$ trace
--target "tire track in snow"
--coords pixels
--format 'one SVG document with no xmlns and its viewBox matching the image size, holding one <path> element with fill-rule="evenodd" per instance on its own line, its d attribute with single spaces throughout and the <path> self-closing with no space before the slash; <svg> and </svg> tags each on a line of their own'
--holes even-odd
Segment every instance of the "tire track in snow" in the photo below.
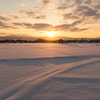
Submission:
<svg viewBox="0 0 100 100">
<path fill-rule="evenodd" d="M 66 70 L 68 70 L 75 67 L 86 64 L 91 63 L 97 61 L 99 61 L 100 59 L 98 58 L 92 58 L 92 59 L 80 61 L 80 62 L 69 63 L 65 64 L 57 65 L 52 66 L 52 68 L 50 67 L 47 68 L 47 70 L 41 71 L 41 73 L 37 75 L 32 76 L 26 79 L 24 79 L 21 81 L 17 83 L 12 86 L 7 88 L 6 90 L 2 91 L 1 90 L 0 96 L 0 100 L 31 100 L 28 98 L 32 98 L 30 97 L 34 95 L 31 93 L 35 93 L 38 87 L 40 87 L 40 89 L 43 88 L 44 85 L 42 84 L 48 83 L 48 82 L 50 78 L 51 77 L 52 77 L 56 74 L 57 74 Z"/>
</svg>

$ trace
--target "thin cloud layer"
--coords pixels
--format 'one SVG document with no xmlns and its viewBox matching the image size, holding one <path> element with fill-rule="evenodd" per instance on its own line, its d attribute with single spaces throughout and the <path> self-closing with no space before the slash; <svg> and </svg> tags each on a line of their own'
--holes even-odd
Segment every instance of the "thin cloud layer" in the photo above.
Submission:
<svg viewBox="0 0 100 100">
<path fill-rule="evenodd" d="M 4 22 L 0 22 L 0 29 L 17 29 L 11 25 L 9 25 L 9 24 Z"/>
<path fill-rule="evenodd" d="M 81 29 L 76 26 L 78 25 L 82 22 L 80 20 L 78 21 L 76 21 L 70 24 L 64 24 L 53 26 L 52 24 L 42 23 L 37 23 L 33 24 L 29 23 L 13 23 L 14 26 L 25 28 L 29 29 L 33 29 L 39 31 L 52 31 L 50 30 L 57 31 L 69 31 L 74 32 L 87 30 L 88 29 L 84 28 Z"/>
<path fill-rule="evenodd" d="M 18 13 L 24 17 L 22 18 L 27 18 L 25 17 L 30 18 L 31 18 L 39 20 L 40 19 L 41 20 L 46 19 L 46 15 L 43 13 L 43 9 L 45 12 L 45 7 L 41 6 L 43 7 L 37 8 L 32 8 L 29 10 L 21 10 L 15 11 Z"/>
<path fill-rule="evenodd" d="M 37 1 L 40 2 L 45 5 L 51 4 L 53 2 L 49 0 L 39 0 L 41 1 Z"/>
<path fill-rule="evenodd" d="M 76 21 L 70 24 L 63 24 L 56 26 L 55 27 L 56 31 L 68 31 L 75 32 L 79 31 L 80 33 L 80 31 L 89 30 L 87 28 L 83 28 L 81 29 L 76 26 L 78 25 L 82 22 L 80 20 L 78 21 Z"/>
<path fill-rule="evenodd" d="M 29 28 L 34 29 L 38 31 L 45 31 L 49 29 L 49 27 L 50 29 L 52 25 L 51 24 L 43 23 L 37 23 L 33 24 L 29 23 L 13 23 L 13 25 L 19 27 L 26 28 L 31 29 Z"/>
<path fill-rule="evenodd" d="M 94 0 L 92 1 L 100 2 L 100 0 Z"/>
<path fill-rule="evenodd" d="M 11 18 L 7 18 L 7 17 L 0 16 L 0 21 L 11 21 Z"/>
</svg>

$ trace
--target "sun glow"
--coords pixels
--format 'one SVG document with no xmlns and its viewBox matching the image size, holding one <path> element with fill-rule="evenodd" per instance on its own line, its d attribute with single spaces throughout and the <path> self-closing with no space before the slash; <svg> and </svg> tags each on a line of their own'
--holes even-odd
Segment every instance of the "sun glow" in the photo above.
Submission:
<svg viewBox="0 0 100 100">
<path fill-rule="evenodd" d="M 52 31 L 48 32 L 45 33 L 50 37 L 53 37 L 54 36 L 54 32 Z"/>
</svg>

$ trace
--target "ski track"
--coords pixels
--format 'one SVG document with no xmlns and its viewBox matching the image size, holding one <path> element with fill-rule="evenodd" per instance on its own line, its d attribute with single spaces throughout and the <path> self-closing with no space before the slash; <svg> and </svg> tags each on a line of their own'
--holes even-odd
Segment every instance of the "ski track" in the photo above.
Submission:
<svg viewBox="0 0 100 100">
<path fill-rule="evenodd" d="M 95 62 L 100 60 L 100 58 L 92 58 L 90 59 L 81 61 L 72 63 L 68 63 L 59 65 L 54 65 L 54 64 L 47 66 L 43 68 L 44 67 L 40 68 L 37 68 L 33 71 L 35 72 L 29 73 L 31 74 L 27 77 L 25 76 L 19 79 L 19 81 L 15 84 L 1 91 L 0 96 L 0 100 L 30 100 L 33 95 L 34 94 L 36 93 L 42 88 L 50 82 L 52 77 L 54 77 L 54 75 L 58 74 L 64 71 L 66 71 L 70 69 L 74 68 L 78 66 L 83 65 L 90 63 Z"/>
</svg>

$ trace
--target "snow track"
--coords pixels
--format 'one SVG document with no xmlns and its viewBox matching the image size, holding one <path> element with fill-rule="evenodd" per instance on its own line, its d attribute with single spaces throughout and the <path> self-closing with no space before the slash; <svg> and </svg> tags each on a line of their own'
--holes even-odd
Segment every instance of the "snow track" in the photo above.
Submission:
<svg viewBox="0 0 100 100">
<path fill-rule="evenodd" d="M 99 61 L 100 61 L 100 58 L 92 58 L 90 59 L 81 61 L 72 63 L 68 63 L 59 65 L 56 65 L 52 64 L 46 67 L 42 67 L 41 69 L 41 67 L 34 70 L 33 66 L 32 68 L 33 72 L 29 75 L 31 76 L 25 77 L 21 77 L 19 81 L 15 84 L 11 85 L 11 86 L 1 91 L 0 92 L 0 100 L 34 100 L 36 99 L 32 99 L 32 95 L 33 96 L 40 90 L 48 84 L 54 79 L 52 78 L 56 76 L 54 75 L 58 75 L 66 71 L 67 73 L 70 70 L 80 66 L 92 63 Z"/>
<path fill-rule="evenodd" d="M 74 43 L 65 44 L 47 43 L 49 44 L 44 43 L 32 44 L 31 43 L 27 44 L 21 44 L 17 43 L 19 44 L 0 44 L 0 100 L 100 100 L 100 46 L 96 44 L 72 44 Z"/>
</svg>

